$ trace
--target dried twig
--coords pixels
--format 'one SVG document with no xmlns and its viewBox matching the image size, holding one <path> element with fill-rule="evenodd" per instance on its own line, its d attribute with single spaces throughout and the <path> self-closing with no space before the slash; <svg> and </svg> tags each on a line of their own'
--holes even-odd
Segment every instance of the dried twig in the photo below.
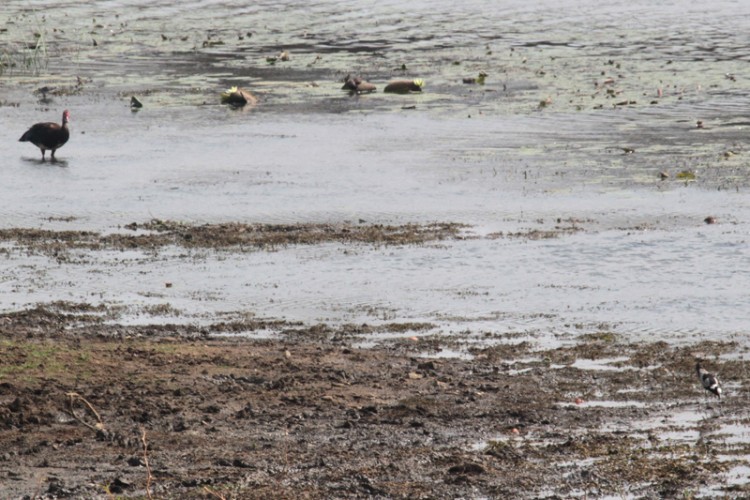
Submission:
<svg viewBox="0 0 750 500">
<path fill-rule="evenodd" d="M 210 495 L 220 500 L 226 500 L 226 497 L 212 490 L 206 486 L 203 486 L 204 491 Z"/>
<path fill-rule="evenodd" d="M 116 500 L 116 498 L 112 493 L 109 485 L 105 485 L 104 488 L 105 492 L 107 496 L 108 500 Z"/>
<path fill-rule="evenodd" d="M 68 397 L 69 406 L 71 415 L 79 422 L 92 430 L 96 431 L 103 430 L 105 426 L 100 415 L 93 406 L 93 405 L 80 395 L 74 392 L 66 393 Z M 82 401 L 94 415 L 98 421 L 95 425 L 91 425 L 76 414 L 74 410 L 74 402 L 78 400 Z"/>
<path fill-rule="evenodd" d="M 147 477 L 146 492 L 148 500 L 153 500 L 150 487 L 151 487 L 151 482 L 153 478 L 148 458 L 148 447 L 146 437 L 146 431 L 144 427 L 141 427 L 141 439 L 143 447 L 143 454 L 144 462 L 147 472 Z"/>
<path fill-rule="evenodd" d="M 43 476 L 39 478 L 36 491 L 32 497 L 30 498 L 36 498 L 40 496 L 40 491 L 41 493 L 42 486 L 45 480 L 45 478 Z"/>
</svg>

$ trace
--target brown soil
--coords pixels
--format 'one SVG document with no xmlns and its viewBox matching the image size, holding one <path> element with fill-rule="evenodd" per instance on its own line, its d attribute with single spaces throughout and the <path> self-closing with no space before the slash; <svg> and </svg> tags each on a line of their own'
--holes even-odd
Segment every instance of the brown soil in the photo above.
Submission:
<svg viewBox="0 0 750 500">
<path fill-rule="evenodd" d="M 568 347 L 534 353 L 525 345 L 473 348 L 473 359 L 430 359 L 419 355 L 439 351 L 448 343 L 439 337 L 406 338 L 363 350 L 352 346 L 361 333 L 373 331 L 367 325 L 336 330 L 322 325 L 303 327 L 289 325 L 277 340 L 218 338 L 178 326 L 104 328 L 90 305 L 60 303 L 2 316 L 0 399 L 1 482 L 5 497 L 52 498 L 130 497 L 179 498 L 449 498 L 484 496 L 496 498 L 563 497 L 574 495 L 626 494 L 671 497 L 710 486 L 732 492 L 719 476 L 750 449 L 725 446 L 716 430 L 727 418 L 735 421 L 746 395 L 732 394 L 719 404 L 706 401 L 692 373 L 695 352 L 711 357 L 735 349 L 733 345 L 705 344 L 688 349 L 661 344 L 625 345 L 610 333 L 584 339 Z M 676 444 L 661 438 L 659 426 L 641 429 L 639 423 L 688 409 L 706 415 L 697 424 L 701 437 L 695 444 Z M 598 359 L 625 355 L 627 360 L 614 364 L 626 370 L 583 370 L 570 366 L 576 359 Z M 589 406 L 576 400 L 641 401 L 643 406 Z M 748 377 L 741 362 L 723 362 L 722 370 Z M 730 457 L 716 462 L 717 454 Z"/>
</svg>

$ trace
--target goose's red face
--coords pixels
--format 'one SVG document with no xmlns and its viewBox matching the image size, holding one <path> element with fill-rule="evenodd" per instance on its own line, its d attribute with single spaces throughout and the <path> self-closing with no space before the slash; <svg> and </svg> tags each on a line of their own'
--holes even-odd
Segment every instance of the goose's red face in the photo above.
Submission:
<svg viewBox="0 0 750 500">
<path fill-rule="evenodd" d="M 65 122 L 69 122 L 70 120 L 70 114 L 68 110 L 65 110 L 63 114 L 63 121 Z"/>
</svg>

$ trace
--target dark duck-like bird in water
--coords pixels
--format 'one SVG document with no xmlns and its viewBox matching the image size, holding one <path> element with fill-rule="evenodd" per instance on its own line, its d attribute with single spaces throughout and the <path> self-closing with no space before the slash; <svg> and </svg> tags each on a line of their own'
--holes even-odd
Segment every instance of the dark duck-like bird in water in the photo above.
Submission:
<svg viewBox="0 0 750 500">
<path fill-rule="evenodd" d="M 70 114 L 68 110 L 64 110 L 61 125 L 56 123 L 48 122 L 35 124 L 25 132 L 19 140 L 22 142 L 30 142 L 39 148 L 42 153 L 42 161 L 44 161 L 46 150 L 51 150 L 51 159 L 55 161 L 55 151 L 64 145 L 69 140 L 69 131 L 68 124 L 70 120 Z"/>
<path fill-rule="evenodd" d="M 701 382 L 703 387 L 708 391 L 716 395 L 720 400 L 722 391 L 719 380 L 717 376 L 709 372 L 701 366 L 700 362 L 696 362 L 696 371 L 697 375 Z"/>
</svg>

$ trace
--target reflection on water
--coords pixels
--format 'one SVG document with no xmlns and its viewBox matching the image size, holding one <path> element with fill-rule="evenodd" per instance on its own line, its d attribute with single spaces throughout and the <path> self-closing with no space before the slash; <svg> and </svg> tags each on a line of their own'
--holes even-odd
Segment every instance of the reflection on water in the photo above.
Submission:
<svg viewBox="0 0 750 500">
<path fill-rule="evenodd" d="M 325 322 L 434 321 L 442 330 L 526 334 L 548 341 L 602 328 L 675 341 L 729 337 L 749 325 L 747 236 L 750 211 L 746 162 L 748 4 L 729 2 L 687 5 L 646 2 L 504 2 L 501 9 L 484 2 L 306 2 L 174 1 L 94 3 L 8 0 L 0 14 L 0 41 L 17 53 L 38 34 L 44 39 L 46 71 L 37 75 L 21 66 L 6 69 L 0 115 L 7 132 L 1 191 L 1 225 L 108 230 L 154 218 L 199 221 L 282 222 L 340 220 L 395 223 L 442 221 L 466 222 L 477 239 L 424 248 L 290 248 L 271 254 L 205 255 L 151 262 L 143 256 L 127 261 L 103 253 L 62 265 L 13 250 L 1 264 L 0 307 L 5 310 L 52 298 L 142 304 L 165 302 L 195 314 L 248 309 L 261 315 Z M 36 162 L 37 150 L 14 141 L 34 121 L 56 120 L 63 107 L 75 109 L 71 141 L 58 151 L 59 164 Z M 380 87 L 393 78 L 425 78 L 423 95 L 348 95 L 340 90 L 340 77 L 360 73 Z M 229 85 L 242 85 L 259 94 L 260 105 L 241 114 L 218 104 L 218 93 Z M 581 231 L 548 240 L 508 236 L 572 225 Z M 461 78 L 487 71 L 486 85 L 466 85 Z M 33 90 L 45 84 L 56 88 L 41 105 Z M 269 64 L 265 58 L 289 49 L 291 61 Z M 131 114 L 129 95 L 137 93 L 145 108 Z M 701 221 L 710 214 L 720 223 L 708 226 Z"/>
</svg>

